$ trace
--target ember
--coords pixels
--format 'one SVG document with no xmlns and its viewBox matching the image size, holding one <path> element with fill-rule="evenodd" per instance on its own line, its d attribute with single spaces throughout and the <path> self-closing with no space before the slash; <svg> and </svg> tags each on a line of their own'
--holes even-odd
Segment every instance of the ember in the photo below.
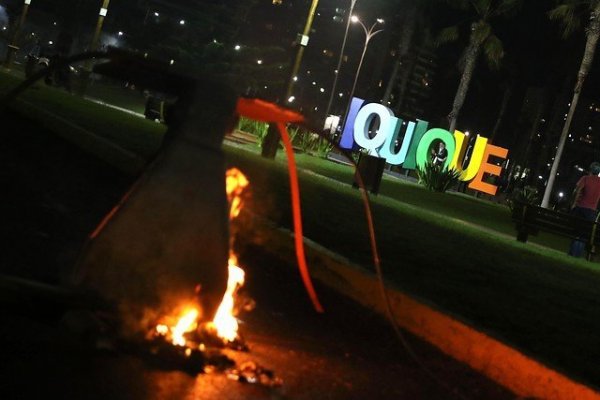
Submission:
<svg viewBox="0 0 600 400">
<path fill-rule="evenodd" d="M 259 385 L 270 387 L 276 387 L 280 386 L 284 383 L 281 378 L 275 376 L 273 372 L 251 361 L 243 363 L 237 370 L 233 368 L 226 371 L 227 377 L 228 379 L 238 381 L 242 383 L 261 384 Z"/>
</svg>

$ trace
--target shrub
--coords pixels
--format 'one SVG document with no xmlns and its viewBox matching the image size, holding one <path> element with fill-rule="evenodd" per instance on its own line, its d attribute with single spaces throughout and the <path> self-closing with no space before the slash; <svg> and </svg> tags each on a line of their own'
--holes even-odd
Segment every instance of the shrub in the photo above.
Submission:
<svg viewBox="0 0 600 400">
<path fill-rule="evenodd" d="M 442 166 L 435 165 L 431 163 L 427 163 L 423 168 L 418 167 L 417 172 L 418 178 L 420 183 L 430 190 L 443 193 L 459 182 L 460 172 L 454 169 L 448 169 Z"/>
<path fill-rule="evenodd" d="M 261 147 L 268 130 L 268 124 L 263 122 L 253 120 L 242 117 L 239 122 L 238 126 L 238 130 L 246 132 L 253 134 L 257 137 L 257 142 L 259 147 Z"/>
<path fill-rule="evenodd" d="M 539 201 L 539 193 L 537 188 L 533 186 L 525 186 L 521 189 L 515 189 L 511 194 L 506 200 L 508 205 L 511 210 L 514 208 L 514 204 L 518 202 L 527 204 L 532 205 L 537 205 Z"/>
<path fill-rule="evenodd" d="M 333 146 L 329 144 L 326 140 L 322 138 L 316 133 L 299 128 L 290 129 L 290 136 L 293 136 L 293 143 L 300 148 L 304 152 L 324 159 L 332 149 Z"/>
</svg>

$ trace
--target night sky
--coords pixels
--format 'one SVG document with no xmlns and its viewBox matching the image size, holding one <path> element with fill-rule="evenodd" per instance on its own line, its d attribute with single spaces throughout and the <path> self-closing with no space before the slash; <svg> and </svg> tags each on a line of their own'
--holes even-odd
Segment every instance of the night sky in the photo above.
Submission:
<svg viewBox="0 0 600 400">
<path fill-rule="evenodd" d="M 548 20 L 547 12 L 556 3 L 546 0 L 528 0 L 523 2 L 522 10 L 513 17 L 494 21 L 495 32 L 504 43 L 506 54 L 500 69 L 492 72 L 483 60 L 477 66 L 468 96 L 459 119 L 460 129 L 484 134 L 492 129 L 496 121 L 503 94 L 508 84 L 513 85 L 513 93 L 509 105 L 509 117 L 501 129 L 498 141 L 501 145 L 512 146 L 518 138 L 517 121 L 527 87 L 548 87 L 557 92 L 568 86 L 569 80 L 575 77 L 583 50 L 584 36 L 581 31 L 566 40 L 561 37 L 558 23 Z M 318 8 L 310 43 L 306 50 L 301 72 L 311 71 L 313 75 L 304 77 L 306 82 L 316 80 L 315 91 L 299 84 L 305 104 L 323 107 L 333 79 L 333 70 L 344 32 L 344 23 L 331 20 L 337 8 L 348 9 L 350 0 L 322 0 Z M 355 13 L 368 23 L 378 17 L 385 18 L 384 32 L 371 43 L 359 81 L 357 94 L 375 100 L 384 91 L 376 85 L 387 83 L 392 61 L 390 51 L 396 48 L 396 38 L 401 27 L 398 23 L 406 6 L 415 0 L 358 0 Z M 290 62 L 295 52 L 294 41 L 296 34 L 302 30 L 311 0 L 284 0 L 282 5 L 276 6 L 269 0 L 258 0 L 253 11 L 248 17 L 239 41 L 257 44 L 279 46 L 287 52 Z M 466 41 L 460 41 L 436 48 L 437 64 L 426 118 L 443 127 L 460 78 L 458 63 Z M 31 13 L 41 10 L 59 17 L 63 26 L 76 25 L 93 28 L 100 0 L 33 0 Z M 107 31 L 135 29 L 143 13 L 138 6 L 147 2 L 112 0 L 105 27 Z M 349 93 L 363 43 L 363 32 L 354 25 L 348 37 L 347 60 L 343 65 L 339 83 L 339 92 Z M 465 15 L 444 6 L 436 6 L 428 17 L 433 35 L 444 27 L 465 19 Z M 217 1 L 155 1 L 150 4 L 168 5 L 173 15 L 197 14 L 203 7 L 221 3 Z M 584 97 L 592 99 L 599 96 L 600 70 L 597 58 L 584 89 Z M 22 0 L 0 0 L 10 14 L 18 13 Z M 334 106 L 335 111 L 343 110 L 346 99 L 336 98 Z M 331 50 L 335 55 L 327 61 L 323 55 L 323 49 Z M 264 92 L 263 97 L 276 97 L 272 92 Z M 316 90 L 321 87 L 327 90 L 324 94 Z"/>
</svg>

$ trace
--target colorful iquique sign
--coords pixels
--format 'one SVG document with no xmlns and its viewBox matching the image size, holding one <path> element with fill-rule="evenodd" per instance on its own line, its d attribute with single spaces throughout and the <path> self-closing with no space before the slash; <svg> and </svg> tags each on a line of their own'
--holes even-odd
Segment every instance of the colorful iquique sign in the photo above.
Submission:
<svg viewBox="0 0 600 400">
<path fill-rule="evenodd" d="M 502 167 L 489 162 L 490 157 L 496 157 L 500 159 L 506 159 L 509 150 L 488 143 L 488 139 L 478 135 L 469 159 L 469 164 L 463 170 L 463 162 L 467 151 L 468 141 L 465 134 L 457 130 L 452 134 L 448 131 L 440 128 L 428 129 L 428 122 L 420 120 L 408 122 L 400 148 L 396 153 L 397 140 L 404 122 L 400 119 L 395 117 L 393 112 L 388 108 L 378 103 L 365 104 L 365 100 L 358 98 L 353 98 L 340 143 L 341 148 L 352 149 L 357 145 L 369 151 L 370 155 L 386 159 L 387 164 L 400 165 L 405 169 L 413 169 L 425 166 L 430 159 L 430 150 L 435 141 L 441 141 L 445 143 L 448 155 L 445 167 L 461 172 L 459 179 L 464 182 L 470 182 L 468 188 L 492 195 L 497 193 L 497 186 L 483 181 L 486 175 L 500 176 Z M 379 121 L 379 129 L 372 138 L 368 129 L 376 117 Z"/>
</svg>

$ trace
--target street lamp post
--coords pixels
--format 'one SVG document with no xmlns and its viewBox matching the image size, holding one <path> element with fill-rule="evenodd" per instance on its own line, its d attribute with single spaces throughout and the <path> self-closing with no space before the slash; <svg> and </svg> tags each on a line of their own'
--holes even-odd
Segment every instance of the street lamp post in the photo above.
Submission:
<svg viewBox="0 0 600 400">
<path fill-rule="evenodd" d="M 303 33 L 300 38 L 299 42 L 299 46 L 288 84 L 284 100 L 289 98 L 292 94 L 293 87 L 295 82 L 295 78 L 298 74 L 305 47 L 308 45 L 308 40 L 314 18 L 315 13 L 319 2 L 319 0 L 313 0 L 311 5 Z"/>
<path fill-rule="evenodd" d="M 108 8 L 111 0 L 103 0 L 102 6 L 100 8 L 95 30 L 92 39 L 90 43 L 89 51 L 92 52 L 97 51 L 104 21 L 108 13 Z M 92 66 L 93 60 L 89 59 L 86 62 L 82 71 L 80 85 L 78 92 L 78 94 L 83 95 L 87 92 L 89 81 L 92 71 Z"/>
<path fill-rule="evenodd" d="M 343 58 L 344 53 L 346 45 L 350 24 L 352 19 L 353 13 L 354 8 L 358 0 L 351 0 L 351 2 L 346 25 L 345 32 L 340 52 L 336 69 L 334 72 L 334 79 L 328 102 L 325 113 L 325 117 L 326 119 L 329 115 L 337 85 L 338 78 L 340 74 Z"/>
<path fill-rule="evenodd" d="M 24 0 L 24 4 L 20 18 L 15 26 L 11 35 L 4 64 L 4 68 L 10 68 L 14 60 L 16 52 L 19 48 L 16 44 L 18 34 L 20 30 L 23 26 L 25 22 L 31 1 L 32 0 Z"/>
<path fill-rule="evenodd" d="M 365 41 L 362 53 L 357 70 L 355 76 L 354 82 L 349 96 L 349 101 L 348 108 L 350 107 L 350 103 L 354 94 L 364 59 L 366 53 L 370 42 L 373 37 L 383 31 L 383 29 L 375 30 L 375 28 L 378 24 L 382 24 L 384 21 L 378 18 L 368 30 L 358 17 L 352 16 L 351 18 L 352 22 L 357 23 L 363 28 L 365 35 Z"/>
<path fill-rule="evenodd" d="M 110 0 L 103 0 L 102 6 L 100 9 L 96 27 L 91 43 L 90 50 L 92 52 L 97 50 L 99 42 L 100 36 L 105 18 L 108 12 L 108 8 L 109 6 Z"/>
<path fill-rule="evenodd" d="M 304 49 L 308 44 L 309 36 L 319 0 L 312 0 L 304 30 L 302 35 L 299 35 L 299 46 L 292 69 L 287 87 L 281 102 L 285 102 L 292 98 L 293 88 L 301 63 L 303 57 Z M 261 153 L 262 157 L 273 159 L 275 158 L 277 151 L 280 137 L 277 128 L 275 124 L 269 124 L 269 127 L 262 144 Z M 273 4 L 280 4 L 280 1 L 274 1 Z"/>
</svg>

